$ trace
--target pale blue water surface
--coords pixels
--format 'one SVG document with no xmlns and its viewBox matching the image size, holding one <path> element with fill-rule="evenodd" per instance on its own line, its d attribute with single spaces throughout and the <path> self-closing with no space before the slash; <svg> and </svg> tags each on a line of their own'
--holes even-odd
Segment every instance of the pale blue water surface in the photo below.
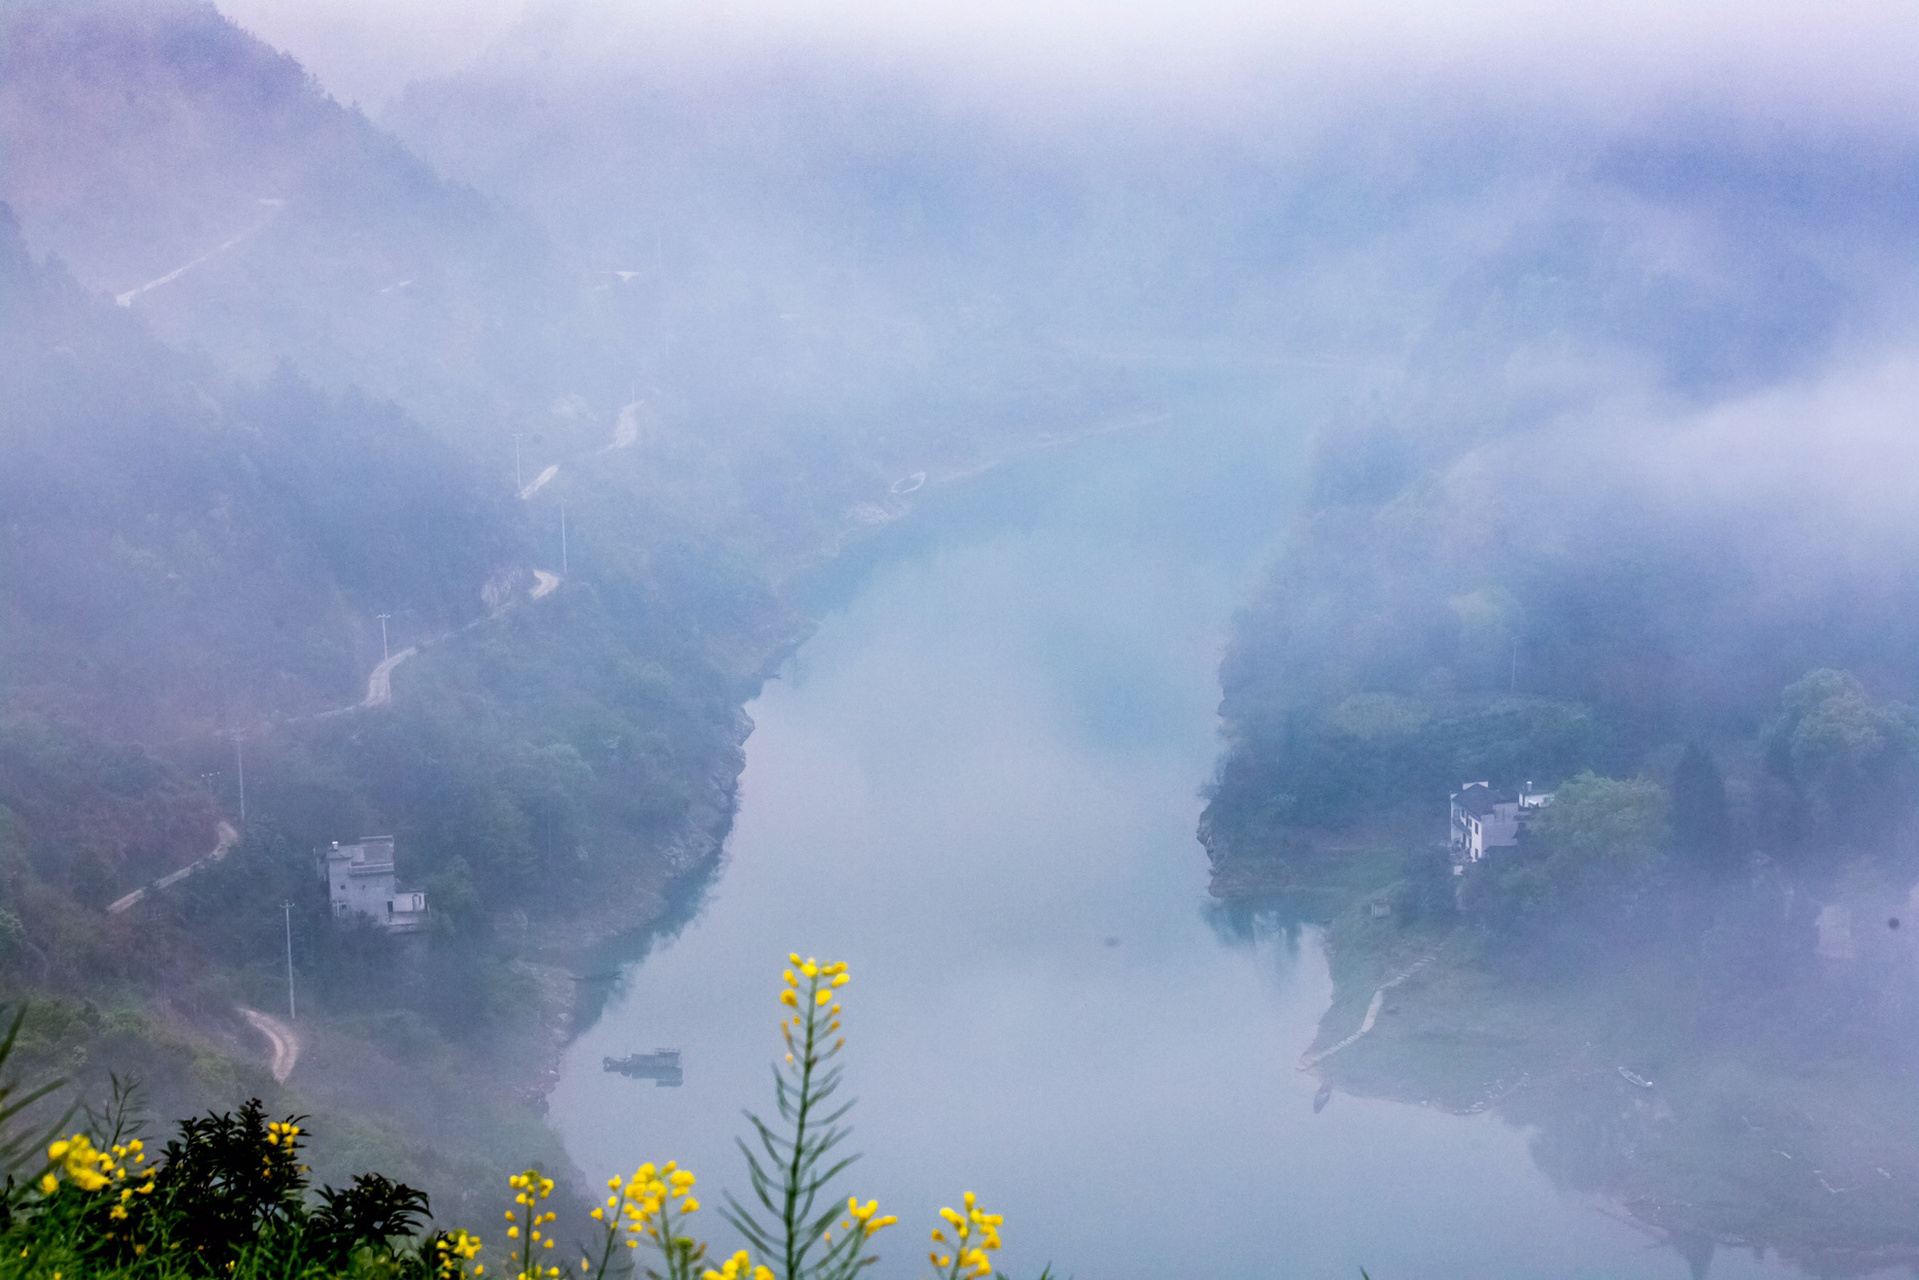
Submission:
<svg viewBox="0 0 1919 1280">
<path fill-rule="evenodd" d="M 883 1236 L 878 1276 L 920 1276 L 935 1211 L 969 1189 L 1006 1218 L 1004 1269 L 1129 1280 L 1230 1276 L 1373 1277 L 1687 1277 L 1687 1263 L 1588 1199 L 1560 1194 L 1531 1161 L 1527 1134 L 1497 1119 L 1340 1096 L 1315 1115 L 1316 1078 L 1295 1069 L 1332 994 L 1316 935 L 1228 944 L 1204 920 L 1206 860 L 1194 836 L 1202 786 L 1217 760 L 1217 668 L 1232 614 L 1252 589 L 1288 500 L 1290 463 L 1238 440 L 1199 447 L 1171 425 L 1076 447 L 1072 456 L 1026 465 L 1041 481 L 1006 500 L 1023 518 L 967 521 L 957 537 L 901 537 L 750 709 L 755 720 L 728 859 L 703 909 L 676 939 L 660 943 L 569 1053 L 551 1111 L 575 1161 L 596 1179 L 671 1157 L 700 1174 L 705 1233 L 733 1248 L 716 1211 L 722 1186 L 745 1193 L 741 1107 L 771 1112 L 770 1063 L 779 1055 L 779 971 L 788 950 L 849 962 L 846 1065 L 861 1159 L 845 1184 L 903 1220 Z M 603 1072 L 601 1059 L 659 1047 L 683 1050 L 686 1083 L 676 1090 Z M 1722 1250 L 1711 1270 L 1721 1280 L 1797 1273 Z"/>
</svg>

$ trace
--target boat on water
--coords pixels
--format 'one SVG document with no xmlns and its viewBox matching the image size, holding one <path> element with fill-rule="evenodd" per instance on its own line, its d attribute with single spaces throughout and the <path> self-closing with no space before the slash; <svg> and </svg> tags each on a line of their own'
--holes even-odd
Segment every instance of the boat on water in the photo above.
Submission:
<svg viewBox="0 0 1919 1280">
<path fill-rule="evenodd" d="M 658 1087 L 678 1087 L 684 1082 L 680 1051 L 676 1049 L 657 1049 L 651 1053 L 637 1053 L 622 1059 L 604 1057 L 602 1070 L 638 1079 L 653 1079 Z"/>
</svg>

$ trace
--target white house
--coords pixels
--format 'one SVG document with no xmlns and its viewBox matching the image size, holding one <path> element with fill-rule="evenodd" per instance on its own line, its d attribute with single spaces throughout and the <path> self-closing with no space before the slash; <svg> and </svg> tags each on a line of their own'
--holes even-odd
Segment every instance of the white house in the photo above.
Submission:
<svg viewBox="0 0 1919 1280">
<path fill-rule="evenodd" d="M 426 894 L 421 891 L 396 891 L 393 836 L 364 837 L 357 843 L 343 845 L 336 841 L 328 848 L 317 852 L 326 879 L 335 923 L 344 925 L 363 915 L 392 933 L 413 932 L 425 927 L 427 917 Z"/>
<path fill-rule="evenodd" d="M 1515 793 L 1496 791 L 1485 781 L 1463 783 L 1461 790 L 1451 796 L 1449 843 L 1456 871 L 1469 863 L 1480 861 L 1489 849 L 1516 845 L 1521 831 L 1529 819 L 1552 800 L 1552 793 L 1534 792 L 1529 781 Z"/>
</svg>

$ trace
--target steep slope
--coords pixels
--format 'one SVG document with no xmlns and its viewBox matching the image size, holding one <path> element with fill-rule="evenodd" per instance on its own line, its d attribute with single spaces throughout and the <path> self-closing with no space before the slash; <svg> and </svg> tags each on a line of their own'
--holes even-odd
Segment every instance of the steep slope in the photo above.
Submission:
<svg viewBox="0 0 1919 1280">
<path fill-rule="evenodd" d="M 495 398 L 524 387 L 543 405 L 552 353 L 542 319 L 542 243 L 473 193 L 447 183 L 359 115 L 331 101 L 294 61 L 246 35 L 207 4 L 181 0 L 90 0 L 77 4 L 29 0 L 0 12 L 0 141 L 10 157 L 0 184 L 35 252 L 55 252 L 86 287 L 114 295 L 168 340 L 197 344 L 236 372 L 261 378 L 285 357 L 332 390 L 354 383 L 403 403 L 441 427 L 489 424 L 511 404 Z"/>
<path fill-rule="evenodd" d="M 140 318 L 86 293 L 58 267 L 32 263 L 9 215 L 0 224 L 1 393 L 8 404 L 7 465 L 0 481 L 11 542 L 0 599 L 10 694 L 45 711 L 72 716 L 104 729 L 165 736 L 318 710 L 350 701 L 366 664 L 372 613 L 399 611 L 416 627 L 446 627 L 481 611 L 480 585 L 512 552 L 515 536 L 504 501 L 486 497 L 462 459 L 388 404 L 319 393 L 285 370 L 259 384 L 231 380 L 207 359 L 182 356 L 149 337 Z"/>
</svg>

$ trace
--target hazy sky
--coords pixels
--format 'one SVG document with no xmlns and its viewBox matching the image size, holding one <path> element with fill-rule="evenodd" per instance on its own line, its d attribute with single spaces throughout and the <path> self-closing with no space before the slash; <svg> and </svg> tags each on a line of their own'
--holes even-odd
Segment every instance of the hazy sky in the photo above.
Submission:
<svg viewBox="0 0 1919 1280">
<path fill-rule="evenodd" d="M 1910 67 L 1919 64 L 1919 5 L 1878 1 L 1843 8 L 1767 0 L 1647 0 L 1519 5 L 1492 0 L 1279 5 L 1238 0 L 1178 4 L 1063 2 L 886 3 L 882 0 L 462 0 L 390 0 L 376 5 L 335 0 L 226 0 L 219 6 L 254 33 L 297 56 L 339 99 L 377 109 L 411 79 L 454 71 L 503 46 L 526 45 L 529 31 L 579 56 L 667 46 L 692 59 L 736 43 L 774 41 L 894 59 L 997 68 L 1022 76 L 1111 85 L 1159 84 L 1199 93 L 1228 91 L 1251 76 L 1370 87 L 1389 69 L 1435 72 L 1584 99 L 1604 110 L 1677 94 L 1721 96 L 1784 113 L 1917 117 Z"/>
</svg>

